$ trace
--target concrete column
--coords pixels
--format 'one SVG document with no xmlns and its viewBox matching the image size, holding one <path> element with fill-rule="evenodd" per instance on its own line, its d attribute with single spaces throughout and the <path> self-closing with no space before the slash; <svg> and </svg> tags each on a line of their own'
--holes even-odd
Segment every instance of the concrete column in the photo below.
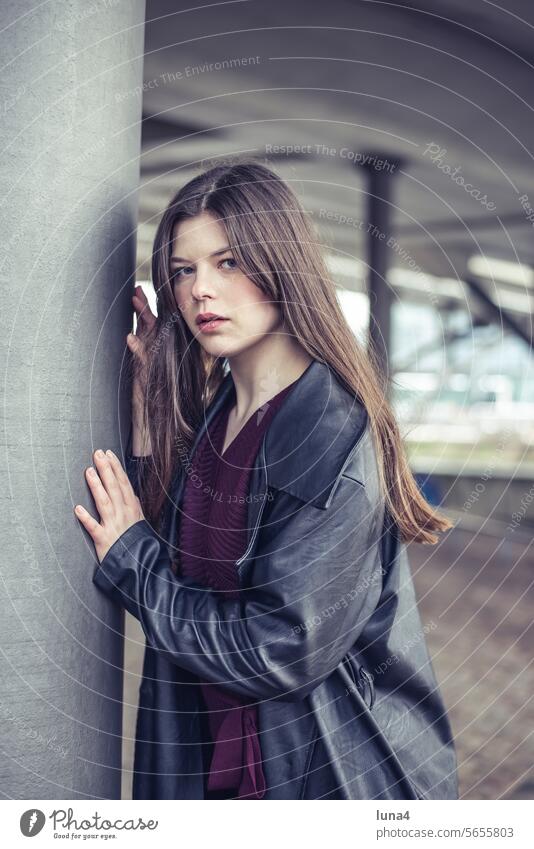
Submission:
<svg viewBox="0 0 534 849">
<path fill-rule="evenodd" d="M 364 167 L 368 182 L 367 246 L 368 278 L 368 288 L 370 303 L 369 341 L 378 356 L 385 378 L 389 382 L 389 353 L 391 349 L 391 311 L 393 300 L 392 292 L 387 280 L 387 273 L 391 262 L 392 250 L 386 243 L 392 234 L 391 226 L 392 214 L 392 184 L 400 161 L 376 154 L 369 157 Z M 379 162 L 384 163 L 382 167 L 376 167 Z"/>
<path fill-rule="evenodd" d="M 0 616 L 0 785 L 3 797 L 19 799 L 120 798 L 121 773 L 122 613 L 91 584 L 96 561 L 94 547 L 72 511 L 78 501 L 97 514 L 83 475 L 96 447 L 112 448 L 119 454 L 128 429 L 129 400 L 124 379 L 125 335 L 131 327 L 130 291 L 134 269 L 139 165 L 144 16 L 144 1 L 62 0 L 39 4 L 25 0 L 4 0 L 0 7 L 0 51 L 3 69 L 0 91 L 2 126 L 0 169 L 0 264 L 2 284 L 2 384 L 0 518 L 2 525 Z"/>
</svg>

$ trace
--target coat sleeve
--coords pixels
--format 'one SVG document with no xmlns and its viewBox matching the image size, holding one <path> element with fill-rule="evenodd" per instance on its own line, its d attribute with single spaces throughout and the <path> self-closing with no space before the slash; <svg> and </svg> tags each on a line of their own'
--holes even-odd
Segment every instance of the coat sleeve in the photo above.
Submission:
<svg viewBox="0 0 534 849">
<path fill-rule="evenodd" d="M 249 699 L 300 700 L 329 676 L 356 641 L 376 607 L 381 591 L 381 567 L 377 529 L 379 512 L 369 503 L 363 486 L 343 474 L 329 508 L 321 509 L 278 490 L 262 523 L 252 566 L 252 577 L 237 599 L 227 597 L 188 578 L 177 578 L 171 569 L 165 542 L 160 539 L 145 518 L 134 524 L 113 544 L 97 568 L 93 580 L 97 587 L 139 619 L 148 643 L 174 663 L 196 674 L 202 681 L 215 683 Z"/>
</svg>

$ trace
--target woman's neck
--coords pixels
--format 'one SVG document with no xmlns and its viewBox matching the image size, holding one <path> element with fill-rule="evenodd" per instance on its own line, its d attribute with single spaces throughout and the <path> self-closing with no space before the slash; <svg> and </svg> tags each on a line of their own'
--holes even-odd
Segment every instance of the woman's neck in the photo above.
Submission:
<svg viewBox="0 0 534 849">
<path fill-rule="evenodd" d="M 247 420 L 251 414 L 301 376 L 313 359 L 304 348 L 296 343 L 271 346 L 271 350 L 259 356 L 254 356 L 255 352 L 246 351 L 233 358 L 228 358 L 236 393 L 236 401 L 232 411 L 232 419 L 234 425 Z"/>
</svg>

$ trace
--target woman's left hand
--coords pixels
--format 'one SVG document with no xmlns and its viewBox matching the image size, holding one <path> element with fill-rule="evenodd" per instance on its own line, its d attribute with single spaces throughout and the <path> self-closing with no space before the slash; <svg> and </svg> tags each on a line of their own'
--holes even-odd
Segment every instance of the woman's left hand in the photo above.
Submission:
<svg viewBox="0 0 534 849">
<path fill-rule="evenodd" d="M 120 462 L 113 452 L 97 450 L 94 454 L 96 469 L 86 468 L 86 475 L 101 521 L 96 520 L 82 505 L 76 505 L 75 514 L 93 539 L 100 564 L 110 548 L 129 527 L 144 518 L 139 499 L 135 494 L 129 479 Z"/>
</svg>

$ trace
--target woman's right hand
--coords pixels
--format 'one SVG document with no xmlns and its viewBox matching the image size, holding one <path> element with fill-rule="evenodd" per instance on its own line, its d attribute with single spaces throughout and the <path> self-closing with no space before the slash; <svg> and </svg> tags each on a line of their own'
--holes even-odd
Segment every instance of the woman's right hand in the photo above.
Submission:
<svg viewBox="0 0 534 849">
<path fill-rule="evenodd" d="M 137 317 L 136 334 L 128 333 L 126 342 L 133 357 L 132 414 L 133 435 L 132 440 L 132 452 L 134 456 L 146 456 L 151 454 L 150 438 L 144 425 L 143 414 L 146 391 L 146 381 L 149 345 L 154 337 L 156 325 L 156 317 L 151 311 L 145 294 L 141 286 L 136 286 L 132 301 Z"/>
<path fill-rule="evenodd" d="M 132 299 L 132 303 L 137 317 L 136 334 L 128 333 L 126 341 L 129 349 L 132 353 L 134 366 L 133 395 L 134 406 L 142 405 L 146 389 L 146 376 L 148 360 L 148 347 L 154 335 L 156 324 L 156 316 L 152 313 L 146 296 L 141 286 L 137 285 Z"/>
</svg>

